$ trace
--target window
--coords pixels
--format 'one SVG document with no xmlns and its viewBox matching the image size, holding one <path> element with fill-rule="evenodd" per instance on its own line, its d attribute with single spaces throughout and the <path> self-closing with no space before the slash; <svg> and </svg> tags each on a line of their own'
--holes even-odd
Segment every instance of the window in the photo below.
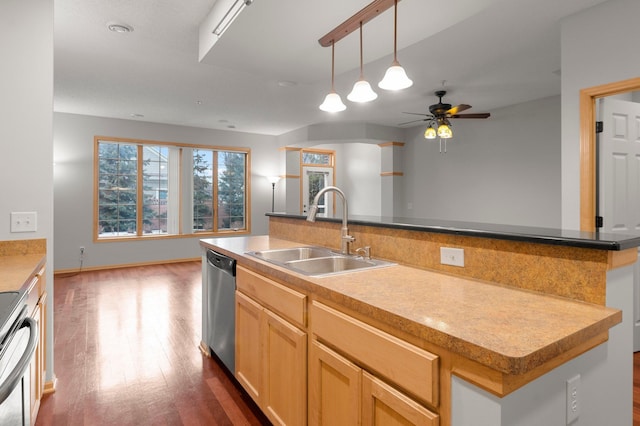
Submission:
<svg viewBox="0 0 640 426">
<path fill-rule="evenodd" d="M 199 233 L 249 232 L 249 227 L 247 198 L 249 151 L 212 147 L 96 137 L 96 196 L 95 240 L 125 238 L 191 235 Z"/>
</svg>

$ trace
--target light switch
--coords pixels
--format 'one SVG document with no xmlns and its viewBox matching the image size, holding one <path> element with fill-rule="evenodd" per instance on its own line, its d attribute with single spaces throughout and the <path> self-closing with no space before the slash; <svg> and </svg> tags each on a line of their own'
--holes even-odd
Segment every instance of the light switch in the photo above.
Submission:
<svg viewBox="0 0 640 426">
<path fill-rule="evenodd" d="M 10 232 L 14 233 L 25 232 L 37 232 L 37 212 L 11 212 L 11 223 Z"/>
</svg>

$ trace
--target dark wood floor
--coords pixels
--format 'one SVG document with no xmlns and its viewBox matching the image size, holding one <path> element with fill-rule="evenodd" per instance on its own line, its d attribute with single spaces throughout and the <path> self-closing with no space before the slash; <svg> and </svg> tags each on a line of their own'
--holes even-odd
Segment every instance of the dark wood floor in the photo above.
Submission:
<svg viewBox="0 0 640 426">
<path fill-rule="evenodd" d="M 54 298 L 55 368 L 58 379 L 56 392 L 44 398 L 36 425 L 259 425 L 269 423 L 246 395 L 238 390 L 231 378 L 215 361 L 202 355 L 198 348 L 201 337 L 201 270 L 199 262 L 89 272 L 55 280 Z M 634 425 L 640 425 L 640 352 L 634 355 Z"/>
<path fill-rule="evenodd" d="M 36 425 L 257 425 L 268 423 L 246 395 L 238 390 L 217 362 L 202 355 L 198 348 L 201 337 L 201 268 L 198 262 L 80 273 L 75 276 L 54 279 L 54 318 L 55 371 L 58 379 L 56 392 L 43 399 Z"/>
</svg>

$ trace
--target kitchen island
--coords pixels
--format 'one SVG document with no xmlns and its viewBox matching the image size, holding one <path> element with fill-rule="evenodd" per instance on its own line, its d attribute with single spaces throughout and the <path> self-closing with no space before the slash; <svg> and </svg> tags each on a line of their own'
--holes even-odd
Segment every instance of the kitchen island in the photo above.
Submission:
<svg viewBox="0 0 640 426">
<path fill-rule="evenodd" d="M 371 245 L 372 255 L 399 263 L 392 267 L 321 277 L 307 277 L 248 255 L 246 251 L 290 247 L 308 244 L 338 248 L 340 225 L 331 219 L 311 224 L 296 216 L 270 214 L 270 236 L 206 239 L 201 244 L 237 259 L 239 270 L 238 288 L 241 296 L 255 299 L 260 278 L 301 294 L 303 315 L 294 327 L 309 339 L 302 349 L 308 357 L 309 423 L 318 418 L 317 383 L 321 376 L 318 360 L 331 350 L 363 370 L 363 377 L 369 374 L 400 391 L 433 415 L 440 424 L 480 424 L 501 425 L 566 424 L 566 381 L 579 374 L 582 379 L 580 424 L 597 424 L 600 415 L 611 421 L 611 412 L 621 412 L 619 418 L 631 420 L 631 331 L 623 320 L 616 296 L 624 306 L 631 290 L 629 267 L 635 260 L 636 238 L 590 238 L 583 234 L 561 237 L 550 232 L 511 234 L 476 229 L 462 230 L 453 226 L 430 229 L 350 221 L 350 233 L 356 237 L 356 246 Z M 394 341 L 411 348 L 408 353 L 422 353 L 419 364 L 429 373 L 415 385 L 393 376 L 400 367 L 388 369 L 332 333 L 328 324 L 338 325 L 350 336 L 365 342 Z M 464 268 L 438 264 L 440 246 L 462 248 L 465 252 Z M 278 308 L 262 301 L 263 308 L 279 313 Z M 599 386 L 607 386 L 609 396 L 598 393 Z M 420 387 L 430 377 L 430 388 L 423 392 Z M 241 278 L 252 283 L 243 289 Z M 306 421 L 307 406 L 301 407 Z"/>
</svg>

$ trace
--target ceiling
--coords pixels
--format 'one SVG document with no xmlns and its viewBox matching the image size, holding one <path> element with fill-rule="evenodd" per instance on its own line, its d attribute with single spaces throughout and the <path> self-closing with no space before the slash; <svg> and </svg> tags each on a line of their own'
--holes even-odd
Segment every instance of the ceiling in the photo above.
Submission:
<svg viewBox="0 0 640 426">
<path fill-rule="evenodd" d="M 331 69 L 331 49 L 321 47 L 317 40 L 368 4 L 370 0 L 255 0 L 239 16 L 202 62 L 198 61 L 198 29 L 216 0 L 55 0 L 55 38 L 54 111 L 124 119 L 276 135 L 312 124 L 332 121 L 365 122 L 393 126 L 412 119 L 402 111 L 423 112 L 438 99 L 432 93 L 444 87 L 448 92 L 444 100 L 452 104 L 467 103 L 474 107 L 467 112 L 487 112 L 513 104 L 560 94 L 560 19 L 606 0 L 403 0 L 398 3 L 398 59 L 415 85 L 400 92 L 386 92 L 376 87 L 393 58 L 393 9 L 387 10 L 363 27 L 364 75 L 378 93 L 378 100 L 364 104 L 353 104 L 345 99 L 359 75 L 359 37 L 356 31 L 335 44 L 336 88 L 348 110 L 332 114 L 317 109 L 330 89 Z M 123 35 L 107 30 L 110 22 L 131 25 L 135 31 Z"/>
</svg>

